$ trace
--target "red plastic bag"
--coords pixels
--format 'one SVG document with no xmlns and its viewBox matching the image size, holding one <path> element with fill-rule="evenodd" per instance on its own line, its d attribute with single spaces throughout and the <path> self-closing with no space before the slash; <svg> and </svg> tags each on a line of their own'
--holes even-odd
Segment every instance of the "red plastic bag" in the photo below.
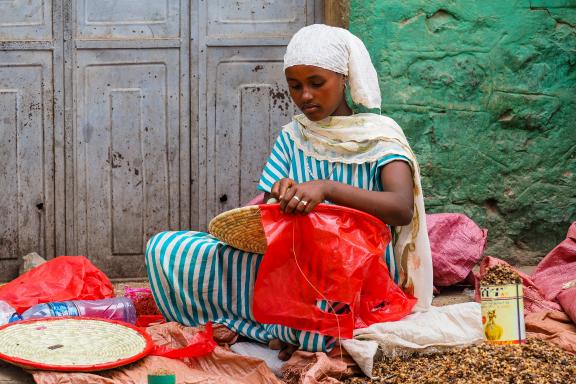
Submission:
<svg viewBox="0 0 576 384">
<path fill-rule="evenodd" d="M 165 346 L 156 346 L 151 355 L 175 359 L 179 359 L 197 357 L 206 355 L 212 352 L 217 345 L 213 337 L 213 332 L 212 323 L 208 322 L 205 327 L 205 331 L 201 331 L 195 334 L 192 339 L 189 341 L 187 346 L 181 348 L 175 349 Z"/>
<path fill-rule="evenodd" d="M 96 300 L 114 297 L 114 289 L 106 275 L 92 264 L 88 259 L 82 256 L 60 256 L 45 263 L 31 270 L 12 281 L 0 287 L 0 300 L 7 301 L 19 314 L 34 305 L 48 302 L 72 300 Z"/>
<path fill-rule="evenodd" d="M 332 205 L 319 204 L 309 215 L 288 215 L 281 212 L 278 204 L 260 206 L 262 221 L 268 244 L 267 251 L 259 268 L 254 290 L 253 311 L 256 320 L 262 323 L 277 324 L 337 337 L 351 338 L 356 325 L 365 326 L 377 322 L 398 320 L 408 314 L 416 303 L 416 299 L 405 294 L 391 279 L 383 257 L 391 237 L 388 227 L 373 216 L 353 209 Z M 337 315 L 320 309 L 317 304 L 321 300 L 347 306 L 348 312 Z"/>
</svg>

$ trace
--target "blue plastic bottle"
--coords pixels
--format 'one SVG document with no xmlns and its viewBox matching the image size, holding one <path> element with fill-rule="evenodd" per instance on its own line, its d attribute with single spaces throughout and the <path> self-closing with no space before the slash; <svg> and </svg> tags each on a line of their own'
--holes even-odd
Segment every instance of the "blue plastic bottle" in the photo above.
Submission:
<svg viewBox="0 0 576 384">
<path fill-rule="evenodd" d="M 4 325 L 10 322 L 17 320 L 19 320 L 19 316 L 15 309 L 6 302 L 1 300 L 0 301 L 0 326 Z"/>
<path fill-rule="evenodd" d="M 33 306 L 20 315 L 22 320 L 47 317 L 60 316 L 78 316 L 104 318 L 114 320 L 135 324 L 136 320 L 136 311 L 132 301 L 129 298 L 121 297 L 98 300 L 83 300 L 45 303 Z M 14 319 L 10 321 L 20 320 Z"/>
</svg>

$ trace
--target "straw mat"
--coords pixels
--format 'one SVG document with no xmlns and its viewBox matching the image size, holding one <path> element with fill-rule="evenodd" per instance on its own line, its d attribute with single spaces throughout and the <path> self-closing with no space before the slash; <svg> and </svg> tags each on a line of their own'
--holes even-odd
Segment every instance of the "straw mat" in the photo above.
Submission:
<svg viewBox="0 0 576 384">
<path fill-rule="evenodd" d="M 244 251 L 263 254 L 267 248 L 267 243 L 261 219 L 260 211 L 258 205 L 239 208 L 224 212 L 213 218 L 209 224 L 209 232 L 215 237 L 231 246 Z"/>
<path fill-rule="evenodd" d="M 0 359 L 4 360 L 13 364 L 29 368 L 69 371 L 89 371 L 107 369 L 132 362 L 148 354 L 153 346 L 149 337 L 136 328 L 123 323 L 101 319 L 61 317 L 31 320 L 9 324 L 0 328 Z"/>
</svg>

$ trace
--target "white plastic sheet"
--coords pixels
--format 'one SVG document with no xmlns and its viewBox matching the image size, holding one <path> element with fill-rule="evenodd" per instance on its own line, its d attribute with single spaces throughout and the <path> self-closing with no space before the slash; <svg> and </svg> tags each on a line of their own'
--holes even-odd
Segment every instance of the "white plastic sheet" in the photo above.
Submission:
<svg viewBox="0 0 576 384">
<path fill-rule="evenodd" d="M 16 310 L 7 303 L 1 300 L 0 301 L 0 326 L 7 324 L 12 316 L 12 315 L 16 313 Z"/>
<path fill-rule="evenodd" d="M 414 313 L 399 321 L 374 324 L 369 327 L 355 330 L 353 339 L 341 341 L 343 346 L 368 377 L 372 377 L 373 364 L 377 349 L 375 343 L 379 346 L 384 355 L 393 356 L 414 352 L 429 352 L 448 347 L 459 347 L 477 343 L 484 340 L 480 304 L 473 302 L 439 307 L 432 307 L 429 311 Z"/>
</svg>

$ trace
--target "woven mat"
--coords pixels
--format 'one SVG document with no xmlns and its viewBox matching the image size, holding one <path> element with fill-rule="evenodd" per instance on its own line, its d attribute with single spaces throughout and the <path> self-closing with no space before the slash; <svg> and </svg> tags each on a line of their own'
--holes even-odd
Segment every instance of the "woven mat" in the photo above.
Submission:
<svg viewBox="0 0 576 384">
<path fill-rule="evenodd" d="M 145 336 L 135 329 L 118 323 L 95 319 L 69 318 L 49 318 L 39 320 L 14 323 L 0 329 L 0 358 L 14 364 L 26 367 L 60 370 L 81 366 L 89 370 L 108 369 L 120 362 L 127 363 L 135 360 L 150 350 L 151 344 Z"/>
</svg>

